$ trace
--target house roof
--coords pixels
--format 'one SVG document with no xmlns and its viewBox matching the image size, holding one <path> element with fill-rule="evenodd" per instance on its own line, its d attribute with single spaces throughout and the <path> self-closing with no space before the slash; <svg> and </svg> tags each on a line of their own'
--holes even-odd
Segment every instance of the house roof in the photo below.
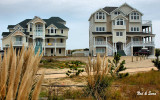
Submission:
<svg viewBox="0 0 160 100">
<path fill-rule="evenodd" d="M 8 25 L 7 29 L 13 28 L 17 25 Z"/>
<path fill-rule="evenodd" d="M 70 29 L 67 27 L 63 24 L 61 24 L 67 22 L 65 21 L 59 17 L 51 17 L 48 19 L 41 19 L 44 20 L 46 23 L 46 27 L 47 27 L 52 24 L 56 26 L 57 28 L 62 29 Z M 19 23 L 15 25 L 8 25 L 8 29 L 12 29 L 17 25 L 19 25 L 24 28 L 27 28 L 27 23 L 33 19 L 26 19 L 24 20 Z M 2 36 L 6 36 L 12 33 L 13 32 L 4 32 L 3 31 Z M 27 32 L 23 32 L 24 34 L 29 35 L 29 33 Z"/>
<path fill-rule="evenodd" d="M 69 28 L 64 25 L 60 23 L 63 22 L 61 23 L 65 22 L 67 21 L 65 21 L 59 17 L 51 17 L 48 19 L 41 19 L 44 20 L 46 23 L 47 28 L 49 25 L 53 24 L 58 28 L 67 29 Z M 27 23 L 33 19 L 27 19 L 23 20 L 23 21 L 17 24 L 18 25 L 19 24 L 21 27 L 26 28 L 27 28 Z M 8 25 L 8 30 L 10 28 L 14 28 L 16 25 Z"/>
<path fill-rule="evenodd" d="M 12 33 L 14 32 L 4 32 L 3 31 L 2 36 L 7 36 Z M 29 32 L 22 32 L 26 35 L 29 35 Z"/>
<path fill-rule="evenodd" d="M 141 35 L 139 36 L 146 35 L 144 36 L 148 35 L 151 36 L 155 36 L 155 34 L 146 33 L 142 32 L 126 32 L 127 35 Z"/>
<path fill-rule="evenodd" d="M 102 9 L 109 13 L 116 9 L 117 8 L 119 7 L 105 7 Z"/>
<path fill-rule="evenodd" d="M 111 35 L 113 33 L 111 32 L 92 32 L 93 35 Z"/>
</svg>

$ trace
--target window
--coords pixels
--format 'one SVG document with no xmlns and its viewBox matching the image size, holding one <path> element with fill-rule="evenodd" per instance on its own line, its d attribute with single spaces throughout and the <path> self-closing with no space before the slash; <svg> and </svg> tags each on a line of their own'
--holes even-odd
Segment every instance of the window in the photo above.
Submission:
<svg viewBox="0 0 160 100">
<path fill-rule="evenodd" d="M 104 32 L 105 31 L 105 27 L 96 27 L 96 31 L 99 32 L 103 31 Z"/>
<path fill-rule="evenodd" d="M 136 12 L 132 12 L 134 13 L 131 13 L 131 20 L 139 20 L 140 18 L 140 14 Z"/>
<path fill-rule="evenodd" d="M 56 34 L 56 30 L 55 28 L 55 32 Z"/>
<path fill-rule="evenodd" d="M 133 27 L 131 27 L 131 31 L 133 31 Z"/>
<path fill-rule="evenodd" d="M 61 54 L 61 49 L 59 49 L 59 54 Z"/>
<path fill-rule="evenodd" d="M 48 29 L 48 33 L 50 33 L 50 29 Z"/>
<path fill-rule="evenodd" d="M 61 30 L 61 33 L 63 33 L 63 30 Z"/>
<path fill-rule="evenodd" d="M 96 48 L 96 53 L 105 53 L 105 48 Z"/>
<path fill-rule="evenodd" d="M 51 33 L 54 33 L 54 29 L 55 28 L 51 27 Z"/>
<path fill-rule="evenodd" d="M 124 20 L 122 19 L 117 19 L 117 25 L 124 25 Z"/>
<path fill-rule="evenodd" d="M 30 23 L 30 32 L 32 32 L 32 23 Z"/>
<path fill-rule="evenodd" d="M 133 40 L 134 41 L 139 41 L 139 38 L 138 37 L 134 37 Z"/>
<path fill-rule="evenodd" d="M 113 14 L 118 15 L 121 13 L 118 11 L 117 11 Z"/>
<path fill-rule="evenodd" d="M 60 42 L 63 43 L 63 39 L 60 39 Z"/>
<path fill-rule="evenodd" d="M 123 32 L 116 32 L 116 36 L 123 36 Z"/>
<path fill-rule="evenodd" d="M 104 41 L 104 38 L 100 37 L 98 37 L 97 36 L 96 41 Z"/>
<path fill-rule="evenodd" d="M 28 42 L 28 38 L 26 36 L 26 42 Z"/>
<path fill-rule="evenodd" d="M 139 32 L 140 31 L 139 27 L 131 27 L 131 32 Z"/>
<path fill-rule="evenodd" d="M 49 43 L 49 39 L 47 39 L 47 43 Z"/>
<path fill-rule="evenodd" d="M 16 41 L 22 41 L 22 37 L 20 36 L 16 36 Z"/>
<path fill-rule="evenodd" d="M 96 13 L 96 19 L 105 19 L 105 14 L 103 12 L 100 12 Z"/>
</svg>

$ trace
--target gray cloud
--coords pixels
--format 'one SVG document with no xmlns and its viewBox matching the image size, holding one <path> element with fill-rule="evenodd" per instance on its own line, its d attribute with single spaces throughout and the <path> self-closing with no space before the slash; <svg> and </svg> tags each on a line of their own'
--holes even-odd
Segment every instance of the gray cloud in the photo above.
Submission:
<svg viewBox="0 0 160 100">
<path fill-rule="evenodd" d="M 68 44 L 67 49 L 81 48 L 85 48 L 90 46 L 88 44 L 89 40 L 88 36 L 89 32 L 89 28 L 88 19 L 93 12 L 100 8 L 102 8 L 106 6 L 119 6 L 126 2 L 133 7 L 137 9 L 143 13 L 144 14 L 143 19 L 147 19 L 154 20 L 154 24 L 160 23 L 160 18 L 159 20 L 160 13 L 158 13 L 160 8 L 159 3 L 160 5 L 160 0 L 1 0 L 0 5 L 0 10 L 1 14 L 0 15 L 0 23 L 1 21 L 0 28 L 0 33 L 4 32 L 2 31 L 7 31 L 7 25 L 12 24 L 16 24 L 21 21 L 28 18 L 33 18 L 34 16 L 38 16 L 42 18 L 48 18 L 52 16 L 58 16 L 62 18 L 67 21 L 67 25 L 70 29 L 69 34 L 69 38 L 67 41 Z M 153 30 L 155 34 L 158 34 L 159 30 L 159 28 L 157 29 L 156 25 L 153 25 Z M 160 45 L 156 43 L 156 47 L 160 47 Z"/>
</svg>

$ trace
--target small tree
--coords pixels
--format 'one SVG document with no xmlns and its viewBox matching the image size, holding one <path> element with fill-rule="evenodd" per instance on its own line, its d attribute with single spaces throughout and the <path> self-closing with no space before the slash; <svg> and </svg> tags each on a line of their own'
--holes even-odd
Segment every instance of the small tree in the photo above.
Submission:
<svg viewBox="0 0 160 100">
<path fill-rule="evenodd" d="M 160 63 L 159 59 L 160 53 L 160 49 L 156 49 L 155 52 L 156 59 L 151 61 L 153 62 L 155 67 L 157 67 L 160 72 Z"/>
<path fill-rule="evenodd" d="M 120 62 L 121 55 L 119 55 L 118 53 L 115 52 L 115 54 L 114 54 L 114 58 L 112 62 L 108 59 L 108 62 L 111 64 L 111 75 L 114 75 L 113 70 L 116 70 L 116 71 L 114 71 L 117 76 L 118 76 L 120 71 L 122 71 L 126 69 L 126 67 L 124 67 L 124 64 L 125 64 L 125 60 L 122 61 L 122 62 Z M 120 64 L 119 63 L 120 63 Z M 119 64 L 119 65 L 118 65 Z M 117 70 L 116 69 L 117 69 Z"/>
</svg>

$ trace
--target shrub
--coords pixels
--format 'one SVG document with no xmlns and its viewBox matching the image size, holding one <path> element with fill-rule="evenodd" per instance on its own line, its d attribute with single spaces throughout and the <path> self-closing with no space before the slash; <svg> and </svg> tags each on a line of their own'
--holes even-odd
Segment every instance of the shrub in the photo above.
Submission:
<svg viewBox="0 0 160 100">
<path fill-rule="evenodd" d="M 67 76 L 71 77 L 75 76 L 79 76 L 80 72 L 81 73 L 85 71 L 82 69 L 78 69 L 77 67 L 79 66 L 76 64 L 74 65 L 69 65 L 70 71 L 69 69 L 66 73 Z"/>
<path fill-rule="evenodd" d="M 101 58 L 99 54 L 98 53 L 96 61 L 95 59 L 91 60 L 90 56 L 88 59 L 88 62 L 86 67 L 87 77 L 88 75 L 87 82 L 86 94 L 89 95 L 93 96 L 94 98 L 98 100 L 102 99 L 105 100 L 107 99 L 106 95 L 103 94 L 105 94 L 107 89 L 110 85 L 112 81 L 112 77 L 107 76 L 111 71 L 111 64 L 108 64 L 108 62 L 104 56 L 103 60 L 101 60 Z M 119 67 L 117 67 L 113 72 L 114 74 L 116 70 L 117 71 Z"/>
<path fill-rule="evenodd" d="M 38 80 L 36 74 L 38 70 L 38 65 L 42 57 L 42 52 L 40 56 L 39 55 L 40 49 L 36 55 L 35 56 L 33 48 L 24 49 L 24 46 L 23 46 L 21 51 L 18 51 L 17 56 L 16 54 L 16 50 L 14 50 L 12 44 L 11 45 L 11 46 L 8 50 L 4 52 L 4 56 L 3 60 L 0 59 L 0 80 L 0 100 L 26 100 L 30 99 L 37 100 L 39 95 L 40 91 L 41 84 L 44 76 L 44 73 Z"/>
<path fill-rule="evenodd" d="M 117 53 L 115 52 L 114 58 L 112 62 L 108 59 L 108 61 L 111 65 L 111 75 L 114 76 L 115 76 L 115 73 L 118 77 L 120 71 L 122 71 L 126 69 L 126 67 L 124 67 L 125 61 L 124 59 L 121 63 L 120 60 L 121 56 Z M 113 70 L 115 70 L 114 72 L 113 74 Z"/>
<path fill-rule="evenodd" d="M 155 52 L 156 59 L 151 61 L 153 62 L 155 67 L 157 67 L 160 72 L 160 63 L 159 59 L 160 53 L 160 49 L 156 49 Z"/>
</svg>

